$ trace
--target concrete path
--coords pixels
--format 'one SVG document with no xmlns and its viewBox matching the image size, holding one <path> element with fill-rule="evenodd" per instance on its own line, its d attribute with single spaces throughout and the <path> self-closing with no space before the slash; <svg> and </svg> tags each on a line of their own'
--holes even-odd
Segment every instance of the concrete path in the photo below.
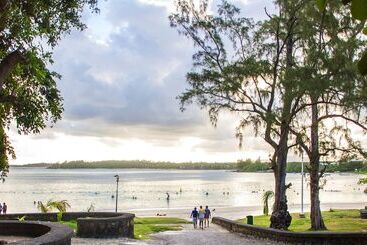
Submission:
<svg viewBox="0 0 367 245">
<path fill-rule="evenodd" d="M 73 238 L 72 244 L 78 244 L 82 245 L 90 244 L 97 245 L 108 244 L 115 245 L 119 244 L 134 245 L 241 245 L 248 244 L 253 245 L 280 244 L 282 243 L 275 243 L 271 241 L 252 238 L 241 235 L 235 233 L 231 233 L 224 229 L 211 223 L 210 227 L 203 230 L 199 229 L 195 229 L 190 225 L 184 225 L 183 230 L 179 231 L 170 231 L 158 233 L 152 235 L 153 240 L 147 241 L 141 241 L 125 239 L 87 239 Z"/>
<path fill-rule="evenodd" d="M 185 225 L 183 231 L 171 231 L 158 233 L 151 236 L 155 238 L 161 243 L 156 244 L 169 245 L 242 245 L 246 244 L 255 245 L 276 244 L 275 243 L 267 240 L 256 239 L 251 237 L 247 237 L 236 233 L 232 233 L 212 223 L 209 228 L 205 228 L 204 230 L 199 229 L 195 229 L 190 225 Z"/>
</svg>

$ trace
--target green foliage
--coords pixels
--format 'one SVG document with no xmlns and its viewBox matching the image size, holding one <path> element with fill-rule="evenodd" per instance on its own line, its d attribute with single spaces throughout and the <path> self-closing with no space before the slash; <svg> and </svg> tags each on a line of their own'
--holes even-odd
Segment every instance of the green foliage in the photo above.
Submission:
<svg viewBox="0 0 367 245">
<path fill-rule="evenodd" d="M 357 20 L 361 20 L 363 25 L 365 23 L 364 22 L 367 18 L 367 0 L 342 0 L 341 2 L 345 5 L 350 5 L 350 9 L 351 15 Z M 366 75 L 367 73 L 367 51 L 365 51 L 362 56 L 358 63 L 358 67 L 359 71 L 362 75 Z M 335 2 L 337 1 L 320 0 L 316 0 L 316 3 L 320 11 L 325 11 L 328 2 Z M 365 27 L 362 32 L 366 35 Z"/>
<path fill-rule="evenodd" d="M 327 0 L 316 0 L 318 8 L 321 10 L 324 10 L 326 6 Z"/>
<path fill-rule="evenodd" d="M 51 207 L 47 205 L 47 202 L 45 205 L 42 201 L 39 201 L 37 205 L 37 208 L 43 213 L 47 213 L 52 209 Z"/>
<path fill-rule="evenodd" d="M 61 211 L 60 210 L 57 214 L 57 220 L 58 222 L 62 221 L 63 212 Z"/>
<path fill-rule="evenodd" d="M 351 3 L 351 11 L 352 15 L 355 19 L 363 21 L 367 19 L 367 1 L 365 0 L 352 0 Z"/>
<path fill-rule="evenodd" d="M 367 73 L 367 51 L 365 52 L 364 52 L 359 62 L 358 63 L 358 68 L 362 75 L 366 75 Z"/>
<path fill-rule="evenodd" d="M 261 162 L 260 160 L 252 161 L 251 159 L 248 159 L 244 160 L 239 160 L 237 163 L 237 170 L 241 172 L 261 172 L 265 171 L 270 170 L 270 164 L 268 163 Z"/>
<path fill-rule="evenodd" d="M 361 178 L 360 180 L 359 178 L 358 184 L 367 184 L 367 178 Z"/>
<path fill-rule="evenodd" d="M 62 213 L 66 212 L 67 209 L 71 207 L 67 200 L 61 200 L 57 201 L 53 200 L 48 200 L 46 204 L 42 203 L 44 202 L 39 201 L 37 207 L 42 213 L 46 213 L 51 211 L 51 210 L 55 209 L 59 211 L 58 216 L 58 218 L 62 218 Z"/>
<path fill-rule="evenodd" d="M 263 205 L 263 214 L 266 216 L 268 216 L 269 210 L 269 206 L 268 204 L 270 199 L 274 196 L 274 192 L 269 190 L 270 191 L 266 191 L 263 195 L 262 197 Z"/>
<path fill-rule="evenodd" d="M 134 235 L 135 239 L 144 240 L 150 239 L 149 235 L 153 233 L 172 230 L 180 230 L 182 229 L 181 225 L 189 223 L 185 220 L 177 218 L 161 217 L 155 217 L 139 218 L 139 217 L 134 219 Z"/>
<path fill-rule="evenodd" d="M 21 217 L 18 217 L 18 221 L 23 222 L 21 221 L 25 221 L 26 217 L 26 215 L 25 215 Z"/>
<path fill-rule="evenodd" d="M 56 84 L 56 80 L 60 78 L 59 74 L 49 69 L 49 65 L 53 63 L 52 56 L 52 51 L 59 41 L 65 34 L 69 34 L 72 29 L 82 30 L 86 27 L 81 21 L 81 13 L 88 6 L 95 12 L 99 10 L 96 8 L 97 0 L 70 0 L 66 1 L 50 0 L 30 0 L 26 1 L 0 1 L 0 118 L 0 178 L 6 177 L 8 170 L 8 157 L 16 158 L 5 131 L 14 121 L 19 134 L 38 133 L 47 126 L 48 122 L 53 124 L 60 119 L 63 109 L 62 98 Z"/>
<path fill-rule="evenodd" d="M 340 210 L 336 209 L 331 212 L 329 211 L 323 211 L 322 214 L 324 221 L 327 226 L 329 231 L 338 232 L 362 232 L 366 229 L 367 225 L 367 219 L 361 219 L 360 216 L 359 210 Z M 305 232 L 309 231 L 310 223 L 309 213 L 306 213 L 306 218 L 300 218 L 298 213 L 292 213 L 292 223 L 289 229 L 290 231 Z M 270 221 L 269 216 L 261 215 L 263 216 L 254 216 L 254 225 L 264 227 L 269 227 Z M 246 223 L 246 219 L 240 219 L 239 222 Z"/>
<path fill-rule="evenodd" d="M 325 166 L 326 168 L 326 172 L 332 173 L 337 172 L 350 172 L 363 171 L 367 170 L 367 162 L 359 161 L 350 161 L 346 162 L 324 163 L 322 163 L 322 167 Z M 257 161 L 254 162 L 248 159 L 244 161 L 239 161 L 237 164 L 237 170 L 240 172 L 260 172 L 269 171 L 270 163 Z M 286 169 L 287 173 L 300 173 L 302 168 L 301 166 L 302 162 L 288 162 Z M 307 167 L 308 163 L 304 163 L 305 168 L 304 171 L 307 172 Z"/>
<path fill-rule="evenodd" d="M 76 220 L 64 221 L 58 220 L 59 223 L 63 224 L 68 226 L 75 231 L 77 230 L 77 222 Z"/>
</svg>

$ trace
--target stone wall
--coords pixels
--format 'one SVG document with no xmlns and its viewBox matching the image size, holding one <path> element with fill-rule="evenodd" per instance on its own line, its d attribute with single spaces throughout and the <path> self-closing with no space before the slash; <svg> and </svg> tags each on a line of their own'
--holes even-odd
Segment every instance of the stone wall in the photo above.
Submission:
<svg viewBox="0 0 367 245">
<path fill-rule="evenodd" d="M 10 220 L 12 221 L 0 221 L 0 235 L 11 236 L 20 236 L 29 237 L 29 239 L 9 244 L 18 244 L 37 245 L 41 244 L 46 245 L 71 245 L 71 238 L 74 234 L 73 230 L 66 226 L 57 223 L 45 222 L 41 222 L 23 221 L 25 222 L 16 221 Z"/>
<path fill-rule="evenodd" d="M 78 228 L 77 233 L 77 237 L 92 237 L 96 238 L 117 237 L 123 237 L 134 238 L 134 214 L 124 214 L 116 217 L 102 218 L 78 218 L 77 221 Z"/>
<path fill-rule="evenodd" d="M 133 238 L 134 234 L 134 214 L 125 213 L 103 212 L 65 212 L 62 216 L 63 221 L 77 220 L 77 235 L 81 237 L 96 237 L 94 238 L 103 237 L 126 237 Z M 56 222 L 57 220 L 57 213 L 19 213 L 13 214 L 0 215 L 0 220 L 18 220 L 18 218 L 25 216 L 25 220 L 49 221 Z"/>
<path fill-rule="evenodd" d="M 367 207 L 366 205 L 365 209 L 361 209 L 360 211 L 360 215 L 362 219 L 367 219 Z"/>
<path fill-rule="evenodd" d="M 275 241 L 298 244 L 313 244 L 317 245 L 321 244 L 326 245 L 358 245 L 367 244 L 367 233 L 361 232 L 297 232 L 283 231 L 269 228 L 265 228 L 251 225 L 243 224 L 234 221 L 219 217 L 213 217 L 212 222 L 221 226 L 230 231 L 244 234 L 252 236 L 259 238 L 267 239 Z"/>
<path fill-rule="evenodd" d="M 25 220 L 35 221 L 49 221 L 56 222 L 57 220 L 57 213 L 53 212 L 51 213 L 14 213 L 10 214 L 0 215 L 0 220 L 18 220 L 18 218 L 25 216 Z M 65 221 L 75 220 L 78 218 L 94 217 L 96 218 L 113 217 L 120 216 L 126 214 L 126 213 L 104 212 L 65 212 L 62 216 L 62 220 Z"/>
</svg>

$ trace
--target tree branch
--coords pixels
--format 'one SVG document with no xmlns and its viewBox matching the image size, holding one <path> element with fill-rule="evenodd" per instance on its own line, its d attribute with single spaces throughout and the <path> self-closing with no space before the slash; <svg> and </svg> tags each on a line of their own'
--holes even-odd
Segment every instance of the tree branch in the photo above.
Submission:
<svg viewBox="0 0 367 245">
<path fill-rule="evenodd" d="M 16 64 L 20 63 L 20 62 L 24 61 L 24 57 L 20 51 L 19 50 L 15 50 L 9 54 L 1 61 L 0 66 L 0 92 L 3 88 L 3 86 L 5 81 L 14 68 Z"/>
</svg>

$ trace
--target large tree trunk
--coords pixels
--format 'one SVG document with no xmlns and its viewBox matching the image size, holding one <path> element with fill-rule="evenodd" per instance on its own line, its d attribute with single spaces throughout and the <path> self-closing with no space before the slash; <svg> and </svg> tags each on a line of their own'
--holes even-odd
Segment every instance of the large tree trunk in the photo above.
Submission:
<svg viewBox="0 0 367 245">
<path fill-rule="evenodd" d="M 288 211 L 286 192 L 287 187 L 285 183 L 286 179 L 286 175 L 287 155 L 288 151 L 286 141 L 280 144 L 277 152 L 276 163 L 276 168 L 274 169 L 275 185 L 274 201 L 273 210 L 270 220 L 271 222 L 270 227 L 277 229 L 287 230 L 291 223 L 292 219 Z"/>
<path fill-rule="evenodd" d="M 288 145 L 288 139 L 289 131 L 288 118 L 290 111 L 291 104 L 290 100 L 284 99 L 284 106 L 282 116 L 282 122 L 280 132 L 280 137 L 277 149 L 275 154 L 276 158 L 276 164 L 273 169 L 274 171 L 275 183 L 274 200 L 273 211 L 270 219 L 271 223 L 269 227 L 277 229 L 287 230 L 291 223 L 292 219 L 288 211 L 286 192 L 287 188 L 286 183 L 286 169 L 287 165 Z"/>
<path fill-rule="evenodd" d="M 319 142 L 318 121 L 318 107 L 316 103 L 318 98 L 313 97 L 311 98 L 312 108 L 312 114 L 311 137 L 310 160 L 310 187 L 311 209 L 310 217 L 311 219 L 311 230 L 325 230 L 326 228 L 322 216 L 320 207 L 319 192 L 320 187 L 319 186 L 320 172 L 319 174 L 320 164 Z"/>
</svg>

